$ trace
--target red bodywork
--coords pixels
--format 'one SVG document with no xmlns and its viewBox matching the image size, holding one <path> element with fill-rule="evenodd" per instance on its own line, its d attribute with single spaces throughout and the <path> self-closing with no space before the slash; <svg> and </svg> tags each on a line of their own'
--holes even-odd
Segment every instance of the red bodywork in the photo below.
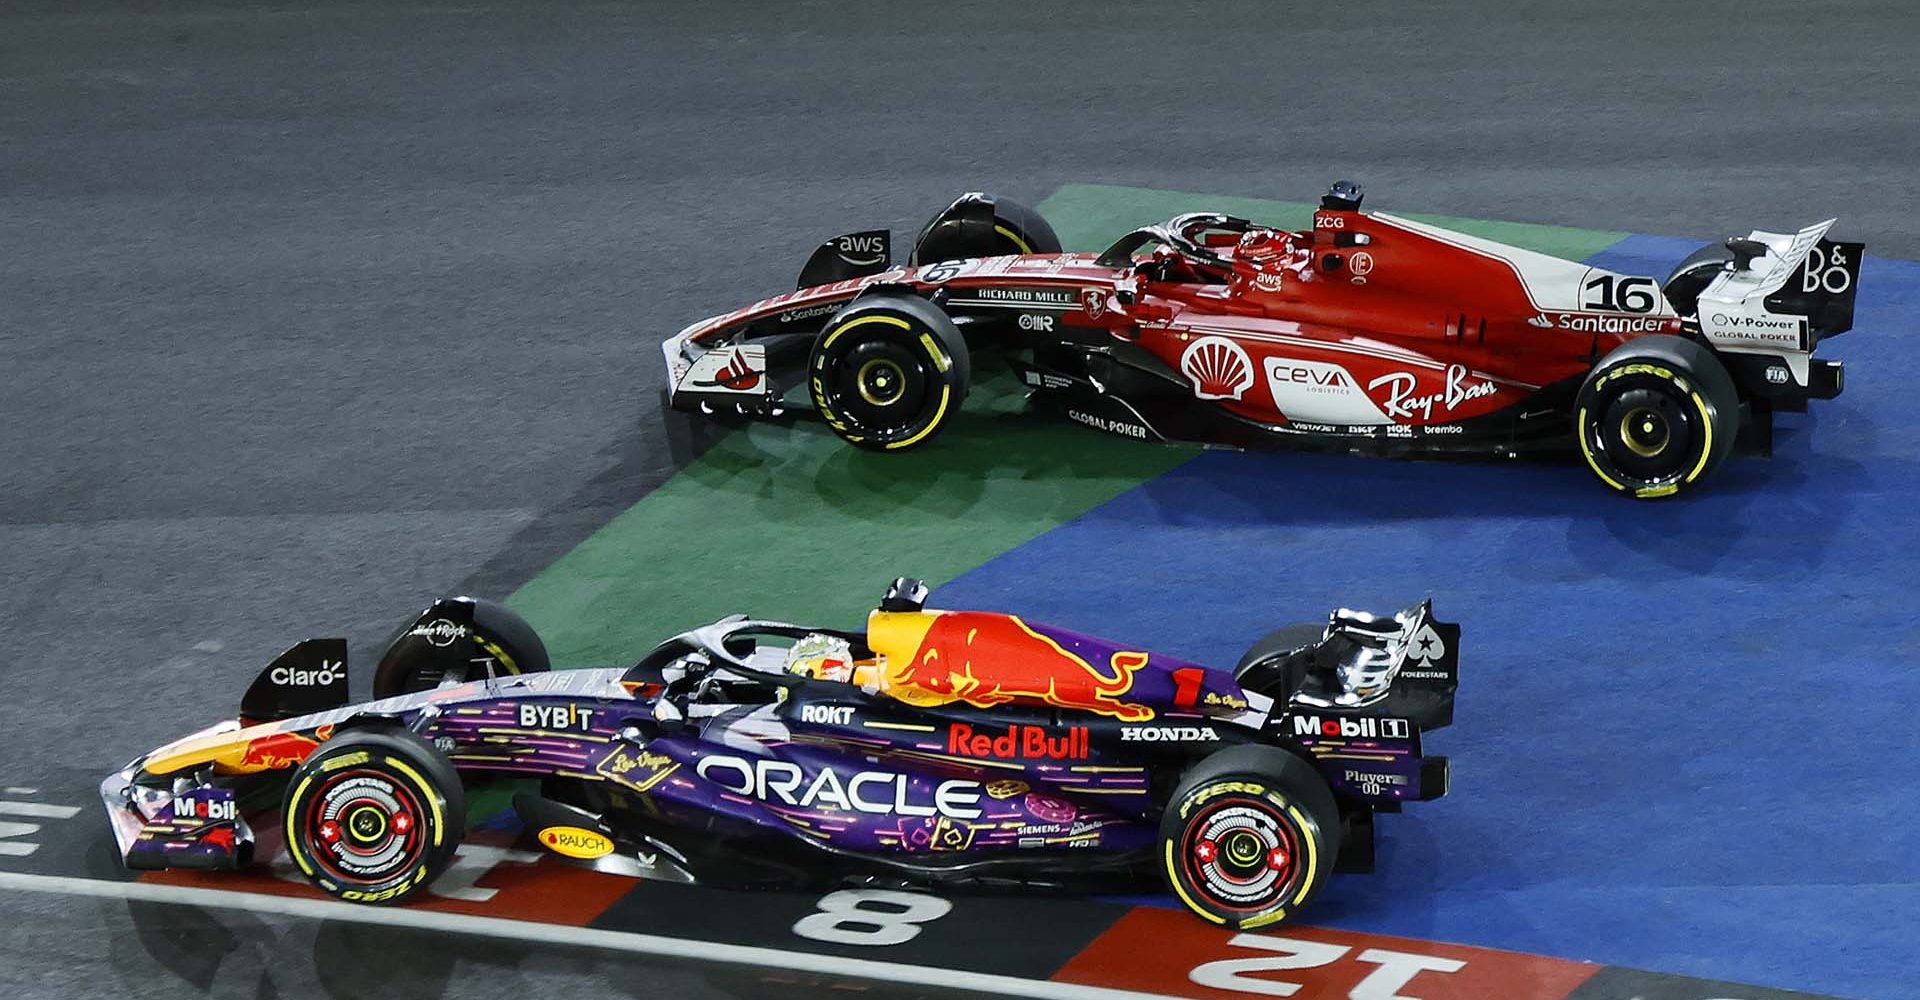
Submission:
<svg viewBox="0 0 1920 1000">
<path fill-rule="evenodd" d="M 751 324 L 795 324 L 825 318 L 863 289 L 876 284 L 909 285 L 925 296 L 942 293 L 946 309 L 1018 310 L 1021 329 L 1057 334 L 1057 327 L 1098 328 L 1144 349 L 1185 380 L 1192 396 L 1259 425 L 1310 432 L 1386 432 L 1397 426 L 1440 428 L 1514 407 L 1544 387 L 1581 377 L 1611 348 L 1640 335 L 1681 332 L 1681 323 L 1650 278 L 1630 277 L 1382 214 L 1322 209 L 1310 230 L 1209 234 L 1199 239 L 1232 270 L 1207 274 L 1165 247 L 1113 267 L 1088 254 L 1046 254 L 953 261 L 893 270 L 773 297 L 691 327 L 674 341 L 696 344 Z"/>
</svg>

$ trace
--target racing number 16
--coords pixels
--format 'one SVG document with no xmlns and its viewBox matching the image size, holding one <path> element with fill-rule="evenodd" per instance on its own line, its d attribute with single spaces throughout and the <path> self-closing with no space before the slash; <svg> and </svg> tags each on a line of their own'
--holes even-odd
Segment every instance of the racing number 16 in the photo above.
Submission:
<svg viewBox="0 0 1920 1000">
<path fill-rule="evenodd" d="M 1603 274 L 1586 282 L 1583 287 L 1590 292 L 1598 292 L 1596 297 L 1583 301 L 1581 308 L 1638 313 L 1647 313 L 1654 309 L 1656 301 L 1654 279 L 1646 277 L 1622 277 L 1610 274 Z"/>
</svg>

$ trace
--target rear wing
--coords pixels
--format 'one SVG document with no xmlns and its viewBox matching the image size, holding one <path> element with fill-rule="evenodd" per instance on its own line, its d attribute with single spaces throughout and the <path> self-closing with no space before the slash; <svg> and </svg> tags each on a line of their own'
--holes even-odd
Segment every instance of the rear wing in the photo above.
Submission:
<svg viewBox="0 0 1920 1000">
<path fill-rule="evenodd" d="M 1755 230 L 1746 237 L 1729 239 L 1726 244 L 1733 255 L 1732 266 L 1715 278 L 1699 295 L 1698 315 L 1703 335 L 1719 346 L 1752 349 L 1810 351 L 1819 340 L 1851 329 L 1863 244 L 1828 240 L 1826 235 L 1836 220 L 1830 219 L 1788 235 Z"/>
<path fill-rule="evenodd" d="M 1331 711 L 1404 717 L 1425 730 L 1440 729 L 1452 722 L 1454 695 L 1457 685 L 1460 626 L 1434 619 L 1430 600 L 1387 617 L 1344 609 L 1333 611 L 1319 640 L 1261 662 L 1259 671 L 1280 680 L 1288 701 L 1296 705 Z M 1253 672 L 1243 668 L 1243 677 Z"/>
</svg>

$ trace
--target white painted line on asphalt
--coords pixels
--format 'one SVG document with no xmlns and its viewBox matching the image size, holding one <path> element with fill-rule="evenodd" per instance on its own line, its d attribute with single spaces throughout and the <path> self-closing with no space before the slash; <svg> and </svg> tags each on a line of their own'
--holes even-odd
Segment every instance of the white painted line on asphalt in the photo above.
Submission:
<svg viewBox="0 0 1920 1000">
<path fill-rule="evenodd" d="M 319 920 L 331 920 L 567 946 L 582 946 L 649 956 L 845 976 L 886 982 L 1052 1000 L 1170 1000 L 1164 995 L 967 971 L 669 937 L 393 907 L 360 906 L 348 903 L 172 885 L 0 872 L 0 889 L 163 904 L 210 907 Z"/>
<path fill-rule="evenodd" d="M 39 824 L 0 820 L 0 856 L 23 857 L 35 853 L 40 845 L 34 842 L 25 842 L 7 839 L 27 836 L 39 832 L 41 828 Z"/>
<path fill-rule="evenodd" d="M 69 819 L 80 811 L 80 807 L 9 801 L 0 801 L 0 814 L 49 819 Z"/>
<path fill-rule="evenodd" d="M 4 790 L 4 794 L 32 795 L 38 792 L 37 788 L 18 786 L 7 786 Z"/>
</svg>

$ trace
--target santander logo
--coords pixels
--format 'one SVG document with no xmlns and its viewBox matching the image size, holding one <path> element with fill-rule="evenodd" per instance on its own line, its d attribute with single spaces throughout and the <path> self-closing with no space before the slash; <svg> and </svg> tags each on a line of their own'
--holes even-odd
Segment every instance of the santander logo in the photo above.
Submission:
<svg viewBox="0 0 1920 1000">
<path fill-rule="evenodd" d="M 1181 355 L 1180 370 L 1191 381 L 1195 396 L 1200 399 L 1226 399 L 1239 400 L 1254 381 L 1254 367 L 1246 351 L 1233 340 L 1218 336 L 1205 336 L 1193 341 Z"/>
</svg>

